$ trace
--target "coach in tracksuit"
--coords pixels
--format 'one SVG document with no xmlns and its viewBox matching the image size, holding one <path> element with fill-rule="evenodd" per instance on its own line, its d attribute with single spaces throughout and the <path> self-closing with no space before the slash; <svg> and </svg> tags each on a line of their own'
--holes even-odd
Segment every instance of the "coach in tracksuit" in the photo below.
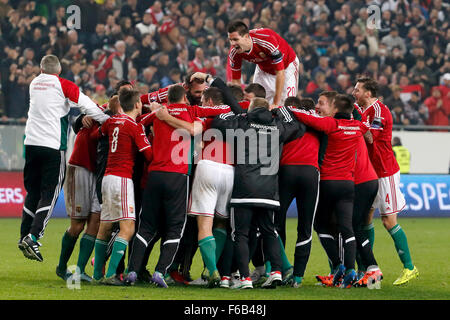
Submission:
<svg viewBox="0 0 450 320">
<path fill-rule="evenodd" d="M 77 85 L 70 81 L 59 77 L 61 66 L 57 57 L 53 55 L 45 55 L 40 62 L 41 72 L 30 84 L 30 105 L 25 130 L 25 152 L 24 185 L 27 192 L 23 209 L 22 220 L 20 231 L 21 235 L 18 245 L 25 257 L 42 262 L 43 258 L 39 250 L 40 244 L 36 241 L 43 236 L 45 228 L 51 215 L 63 183 L 65 175 L 65 152 L 67 148 L 68 118 L 70 107 L 80 107 L 95 120 L 101 123 L 108 118 L 97 106 L 92 100 L 81 92 Z"/>
<path fill-rule="evenodd" d="M 251 232 L 255 232 L 257 226 L 263 237 L 263 251 L 272 264 L 272 271 L 269 277 L 262 287 L 273 287 L 281 283 L 281 260 L 278 241 L 274 223 L 274 217 L 280 206 L 278 188 L 278 173 L 280 154 L 283 143 L 292 138 L 300 130 L 304 132 L 305 127 L 296 121 L 290 111 L 283 107 L 270 112 L 267 100 L 260 98 L 254 98 L 250 106 L 249 113 L 236 115 L 232 113 L 220 115 L 212 122 L 212 127 L 221 130 L 229 143 L 235 141 L 235 181 L 230 202 L 232 235 L 241 278 L 239 287 L 243 289 L 253 287 L 249 272 L 249 261 L 250 253 L 248 240 Z"/>
</svg>

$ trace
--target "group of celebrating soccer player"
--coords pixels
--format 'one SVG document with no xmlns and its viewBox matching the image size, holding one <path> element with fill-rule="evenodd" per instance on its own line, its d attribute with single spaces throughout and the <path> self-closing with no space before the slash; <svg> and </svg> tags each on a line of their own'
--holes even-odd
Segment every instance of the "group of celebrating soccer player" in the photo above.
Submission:
<svg viewBox="0 0 450 320">
<path fill-rule="evenodd" d="M 332 91 L 322 91 L 317 101 L 298 98 L 298 58 L 287 42 L 270 29 L 249 29 L 242 21 L 235 21 L 228 26 L 228 36 L 231 44 L 229 60 L 233 81 L 227 84 L 221 79 L 200 72 L 188 74 L 184 82 L 142 96 L 125 80 L 120 82 L 108 103 L 93 110 L 90 104 L 73 125 L 76 137 L 67 168 L 60 169 L 59 181 L 47 189 L 56 190 L 49 206 L 36 203 L 31 182 L 25 184 L 28 192 L 24 207 L 19 247 L 27 258 L 43 261 L 37 240 L 42 236 L 66 170 L 64 194 L 71 225 L 63 235 L 57 275 L 64 280 L 77 276 L 81 281 L 111 285 L 133 285 L 137 282 L 152 283 L 164 288 L 177 283 L 187 285 L 199 283 L 209 287 L 243 289 L 256 287 L 273 288 L 280 285 L 301 286 L 310 254 L 313 228 L 329 259 L 330 275 L 315 277 L 323 285 L 345 288 L 378 286 L 383 277 L 372 250 L 374 241 L 373 212 L 378 208 L 384 226 L 391 235 L 404 269 L 394 285 L 405 284 L 420 274 L 412 262 L 405 233 L 397 222 L 397 214 L 405 208 L 405 200 L 400 190 L 400 172 L 391 147 L 392 117 L 388 108 L 377 99 L 377 82 L 369 78 L 358 78 L 352 97 Z M 293 266 L 286 254 L 286 217 L 289 206 L 296 199 L 298 222 Z M 243 89 L 240 82 L 242 59 L 257 64 L 253 82 Z M 192 259 L 199 248 L 205 268 L 200 279 L 192 281 L 190 274 Z M 63 97 L 82 105 L 73 85 L 57 76 Z M 84 229 L 75 273 L 68 272 L 67 265 L 78 238 Z M 160 240 L 160 253 L 153 275 L 146 268 L 153 246 Z M 59 73 L 47 66 L 46 56 L 41 63 L 42 73 L 51 80 Z M 49 90 L 43 78 L 30 88 L 32 103 L 34 90 Z M 84 271 L 94 251 L 92 278 Z M 65 151 L 62 140 L 58 145 L 46 147 Z M 251 274 L 249 268 L 250 260 L 255 267 Z M 30 169 L 25 166 L 25 182 Z M 27 126 L 38 120 L 31 117 Z"/>
</svg>

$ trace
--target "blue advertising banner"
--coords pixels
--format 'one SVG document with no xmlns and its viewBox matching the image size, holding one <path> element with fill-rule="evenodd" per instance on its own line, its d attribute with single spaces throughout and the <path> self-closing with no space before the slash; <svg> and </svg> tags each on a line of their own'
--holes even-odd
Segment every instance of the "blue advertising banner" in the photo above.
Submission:
<svg viewBox="0 0 450 320">
<path fill-rule="evenodd" d="M 400 188 L 405 197 L 407 205 L 404 211 L 399 214 L 399 216 L 412 217 L 450 217 L 450 175 L 413 175 L 403 174 L 401 177 L 401 183 Z M 297 217 L 297 210 L 295 200 L 289 207 L 287 217 Z M 379 215 L 377 211 L 375 215 Z"/>
<path fill-rule="evenodd" d="M 405 210 L 399 216 L 412 217 L 450 217 L 450 175 L 409 175 L 405 174 L 401 176 L 401 190 L 405 196 L 407 205 Z M 53 217 L 67 217 L 65 209 L 63 190 L 54 208 Z M 297 217 L 297 212 L 296 204 L 294 200 L 288 211 L 287 217 Z M 375 215 L 379 215 L 376 211 Z"/>
</svg>

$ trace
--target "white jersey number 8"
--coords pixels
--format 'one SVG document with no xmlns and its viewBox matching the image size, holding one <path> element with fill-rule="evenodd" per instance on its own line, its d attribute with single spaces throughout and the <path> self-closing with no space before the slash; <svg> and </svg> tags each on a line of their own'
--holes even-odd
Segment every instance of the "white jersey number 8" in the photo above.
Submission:
<svg viewBox="0 0 450 320">
<path fill-rule="evenodd" d="M 113 131 L 112 137 L 113 137 L 111 144 L 111 152 L 114 153 L 117 149 L 118 137 L 119 131 L 119 127 L 115 127 Z"/>
</svg>

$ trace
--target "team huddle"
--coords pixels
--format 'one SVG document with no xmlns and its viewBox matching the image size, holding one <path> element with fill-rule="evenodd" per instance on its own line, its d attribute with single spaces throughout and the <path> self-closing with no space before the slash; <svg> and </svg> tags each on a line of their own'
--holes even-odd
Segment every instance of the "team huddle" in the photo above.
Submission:
<svg viewBox="0 0 450 320">
<path fill-rule="evenodd" d="M 383 276 L 372 250 L 374 241 L 373 212 L 378 208 L 384 226 L 393 240 L 404 269 L 394 285 L 405 284 L 420 274 L 412 261 L 405 232 L 397 222 L 397 215 L 407 205 L 400 189 L 400 171 L 392 149 L 392 117 L 388 108 L 377 99 L 377 82 L 369 78 L 357 79 L 352 97 L 332 91 L 322 91 L 317 101 L 297 98 L 298 58 L 287 42 L 270 29 L 250 29 L 239 20 L 228 26 L 228 36 L 231 44 L 229 59 L 233 81 L 227 85 L 222 79 L 198 72 L 188 74 L 184 82 L 141 96 L 129 81 L 121 81 L 107 104 L 98 106 L 80 92 L 76 85 L 59 77 L 61 67 L 56 56 L 45 56 L 41 62 L 42 73 L 30 84 L 30 112 L 26 127 L 26 160 L 24 178 L 27 195 L 24 205 L 19 248 L 28 259 L 43 261 L 38 240 L 42 237 L 63 182 L 66 208 L 72 222 L 63 236 L 56 274 L 65 281 L 72 277 L 86 282 L 110 285 L 133 285 L 138 282 L 151 283 L 164 288 L 177 284 L 242 289 L 258 287 L 271 288 L 281 285 L 301 287 L 310 254 L 314 229 L 330 263 L 330 275 L 316 277 L 321 285 L 345 288 L 379 286 Z M 293 265 L 286 254 L 286 219 L 289 205 L 296 199 L 298 224 Z M 64 156 L 67 145 L 68 110 L 76 104 L 84 111 L 73 124 L 76 139 L 66 168 Z M 242 59 L 257 64 L 253 82 L 243 89 L 240 83 Z M 198 248 L 205 266 L 200 279 L 194 280 L 189 276 L 193 258 Z M 154 245 L 160 240 L 160 253 L 153 274 L 146 269 Z M 82 230 L 76 272 L 68 271 L 67 265 Z M 93 276 L 84 271 L 93 252 Z M 53 111 L 46 111 L 49 104 L 54 106 Z M 250 272 L 250 261 L 256 269 Z"/>
</svg>

